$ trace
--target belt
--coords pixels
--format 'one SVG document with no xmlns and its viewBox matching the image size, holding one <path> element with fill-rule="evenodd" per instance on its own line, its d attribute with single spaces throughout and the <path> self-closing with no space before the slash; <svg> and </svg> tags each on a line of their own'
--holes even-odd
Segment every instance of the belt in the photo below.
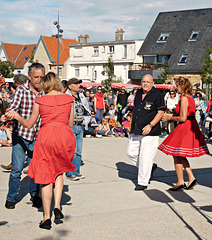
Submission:
<svg viewBox="0 0 212 240">
<path fill-rule="evenodd" d="M 195 120 L 195 116 L 187 116 L 187 120 Z"/>
</svg>

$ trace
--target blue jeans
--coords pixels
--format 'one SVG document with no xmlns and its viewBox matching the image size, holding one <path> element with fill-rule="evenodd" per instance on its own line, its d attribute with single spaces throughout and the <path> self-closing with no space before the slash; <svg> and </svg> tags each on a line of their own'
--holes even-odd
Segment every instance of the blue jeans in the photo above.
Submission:
<svg viewBox="0 0 212 240">
<path fill-rule="evenodd" d="M 76 167 L 75 172 L 68 172 L 67 171 L 66 176 L 76 175 L 80 173 L 80 169 L 82 157 L 82 153 L 83 139 L 83 130 L 84 132 L 83 126 L 75 125 L 72 128 L 75 137 L 76 143 L 76 148 L 74 157 L 72 162 L 75 167 Z"/>
<path fill-rule="evenodd" d="M 104 113 L 104 109 L 98 109 L 97 107 L 96 111 L 96 115 L 95 116 L 97 121 L 101 121 L 102 118 Z"/>
<path fill-rule="evenodd" d="M 97 134 L 104 136 L 108 137 L 107 136 L 110 135 L 112 135 L 112 131 L 110 130 L 107 135 L 105 135 L 105 133 L 99 130 L 98 129 Z"/>
<path fill-rule="evenodd" d="M 24 139 L 21 136 L 17 135 L 15 137 L 13 136 L 12 157 L 12 163 L 13 167 L 10 174 L 9 183 L 9 190 L 7 196 L 7 200 L 13 202 L 15 202 L 20 186 L 20 184 L 21 176 L 24 165 L 26 155 L 25 153 L 27 150 L 28 158 L 28 163 L 30 163 L 32 157 L 35 141 L 28 141 Z M 35 181 L 30 178 L 29 192 L 31 196 L 34 196 L 39 193 L 39 185 L 38 185 L 33 182 Z"/>
</svg>

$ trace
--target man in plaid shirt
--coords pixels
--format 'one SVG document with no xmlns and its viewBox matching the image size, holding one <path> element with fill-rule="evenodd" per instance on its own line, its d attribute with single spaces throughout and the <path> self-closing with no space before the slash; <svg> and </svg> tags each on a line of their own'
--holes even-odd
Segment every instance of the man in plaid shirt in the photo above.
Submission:
<svg viewBox="0 0 212 240">
<path fill-rule="evenodd" d="M 12 138 L 12 163 L 13 167 L 10 174 L 9 183 L 9 189 L 6 202 L 5 207 L 9 209 L 14 209 L 15 207 L 16 196 L 17 196 L 19 190 L 22 171 L 24 166 L 25 158 L 26 157 L 25 152 L 27 152 L 28 158 L 28 164 L 31 160 L 32 156 L 36 137 L 38 131 L 40 127 L 40 118 L 39 118 L 33 128 L 29 129 L 25 128 L 21 124 L 17 122 L 17 125 L 13 131 Z M 29 80 L 25 83 L 19 86 L 16 90 L 13 98 L 10 105 L 9 110 L 15 111 L 21 115 L 24 119 L 28 119 L 32 112 L 34 103 L 34 99 L 43 95 L 45 93 L 40 92 L 39 88 L 41 77 L 43 77 L 45 73 L 45 70 L 43 65 L 39 63 L 33 63 L 29 68 L 28 74 Z M 34 180 L 30 179 L 29 192 L 34 206 L 39 208 L 43 204 L 39 196 L 39 185 L 35 184 Z"/>
</svg>

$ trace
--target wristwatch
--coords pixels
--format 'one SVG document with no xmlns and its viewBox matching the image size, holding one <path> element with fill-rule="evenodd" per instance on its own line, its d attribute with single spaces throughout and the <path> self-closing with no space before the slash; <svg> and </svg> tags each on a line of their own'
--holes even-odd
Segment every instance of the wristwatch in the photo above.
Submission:
<svg viewBox="0 0 212 240">
<path fill-rule="evenodd" d="M 149 123 L 150 127 L 153 128 L 153 124 L 151 123 Z"/>
</svg>

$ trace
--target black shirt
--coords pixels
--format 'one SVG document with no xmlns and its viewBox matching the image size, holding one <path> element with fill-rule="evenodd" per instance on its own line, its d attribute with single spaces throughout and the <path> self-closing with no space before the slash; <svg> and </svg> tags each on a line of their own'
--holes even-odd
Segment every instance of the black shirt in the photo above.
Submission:
<svg viewBox="0 0 212 240">
<path fill-rule="evenodd" d="M 123 108 L 127 106 L 127 101 L 129 94 L 128 94 L 125 92 L 124 94 L 120 93 L 119 95 L 118 93 L 117 102 L 117 106 L 118 104 L 122 105 L 122 109 Z"/>
<path fill-rule="evenodd" d="M 159 109 L 160 110 L 165 110 L 164 100 L 162 95 L 160 91 L 154 87 L 146 94 L 146 95 L 144 99 L 142 100 L 143 89 L 138 90 L 136 94 L 134 103 L 135 107 L 133 114 L 133 116 L 131 128 L 131 133 L 135 134 L 136 135 L 142 135 L 142 129 L 152 121 L 157 114 Z M 151 129 L 151 130 L 149 134 L 151 136 L 157 136 L 161 134 L 160 121 Z"/>
</svg>

